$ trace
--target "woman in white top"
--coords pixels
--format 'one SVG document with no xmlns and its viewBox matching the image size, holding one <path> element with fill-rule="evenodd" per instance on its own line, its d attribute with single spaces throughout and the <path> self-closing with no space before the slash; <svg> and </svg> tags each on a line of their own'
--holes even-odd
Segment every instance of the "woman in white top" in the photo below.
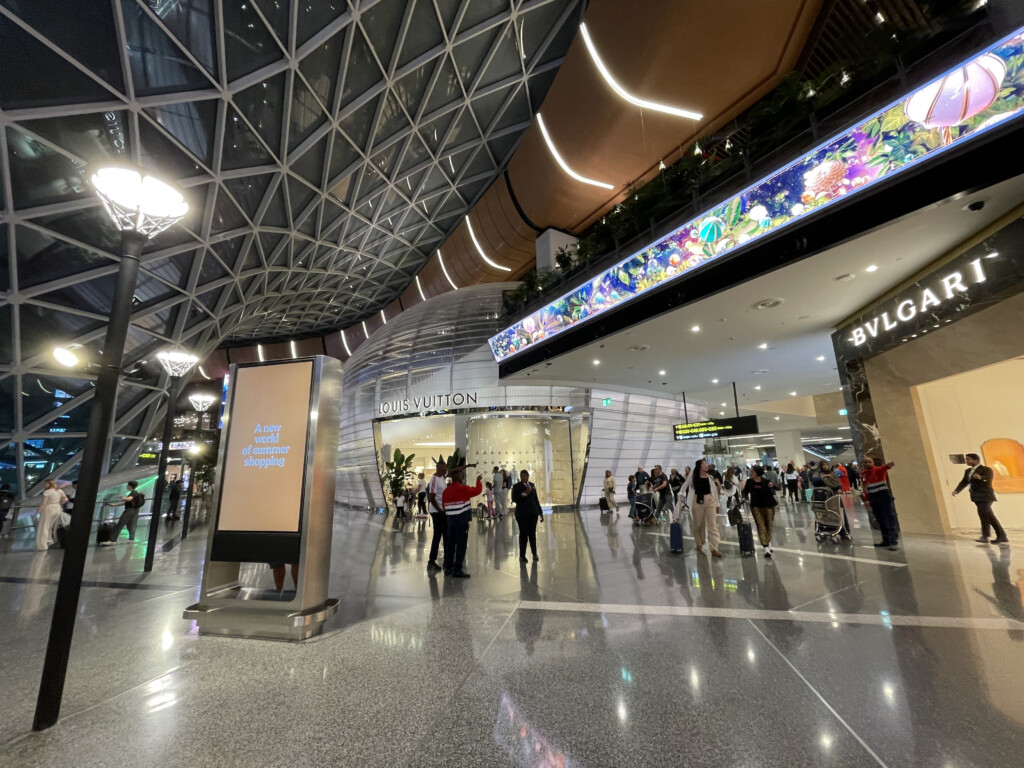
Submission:
<svg viewBox="0 0 1024 768">
<path fill-rule="evenodd" d="M 37 525 L 36 550 L 46 551 L 55 540 L 55 527 L 60 522 L 63 505 L 67 503 L 67 499 L 64 493 L 58 489 L 56 481 L 48 480 L 45 484 L 42 500 L 38 508 L 39 519 Z"/>
<path fill-rule="evenodd" d="M 606 471 L 603 483 L 603 493 L 608 506 L 609 511 L 613 511 L 618 515 L 618 507 L 615 498 L 615 491 L 616 489 L 615 480 L 610 469 Z"/>
<path fill-rule="evenodd" d="M 799 475 L 794 465 L 791 461 L 787 466 L 784 475 L 784 479 L 786 484 L 785 489 L 787 493 L 786 500 L 792 500 L 794 503 L 798 501 L 798 487 Z"/>
</svg>

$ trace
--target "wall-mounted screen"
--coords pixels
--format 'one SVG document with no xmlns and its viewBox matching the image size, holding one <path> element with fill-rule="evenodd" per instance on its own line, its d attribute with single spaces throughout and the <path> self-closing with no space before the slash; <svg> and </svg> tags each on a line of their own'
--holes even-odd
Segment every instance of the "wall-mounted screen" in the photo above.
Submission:
<svg viewBox="0 0 1024 768">
<path fill-rule="evenodd" d="M 217 530 L 227 532 L 256 532 L 295 533 L 299 531 L 303 495 L 313 373 L 313 360 L 238 368 L 227 423 L 228 433 L 223 468 L 222 488 Z"/>
</svg>

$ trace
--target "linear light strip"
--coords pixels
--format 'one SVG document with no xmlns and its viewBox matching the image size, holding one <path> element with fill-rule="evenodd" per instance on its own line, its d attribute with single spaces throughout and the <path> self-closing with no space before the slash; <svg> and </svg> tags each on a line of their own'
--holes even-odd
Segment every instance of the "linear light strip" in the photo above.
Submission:
<svg viewBox="0 0 1024 768">
<path fill-rule="evenodd" d="M 704 116 L 700 113 L 660 104 L 637 97 L 629 93 L 616 82 L 602 61 L 590 37 L 585 23 L 581 23 L 580 28 L 585 44 L 596 67 L 609 86 L 624 100 L 640 107 L 692 120 L 701 120 Z"/>
<path fill-rule="evenodd" d="M 635 299 L 658 286 L 683 279 L 692 270 L 824 210 L 839 201 L 862 195 L 880 181 L 926 163 L 955 147 L 964 146 L 990 130 L 1005 130 L 1008 121 L 1024 121 L 1024 96 L 1016 95 L 1024 82 L 1024 70 L 1007 70 L 1000 93 L 992 103 L 969 120 L 961 122 L 958 134 L 938 145 L 923 143 L 921 154 L 896 153 L 886 141 L 902 141 L 897 134 L 906 133 L 911 139 L 924 141 L 933 130 L 910 119 L 905 112 L 906 101 L 981 57 L 996 57 L 1005 62 L 1024 45 L 1024 26 L 964 62 L 881 109 L 875 110 L 841 133 L 828 138 L 802 156 L 753 183 L 735 195 L 724 200 L 657 241 L 651 243 L 490 338 L 489 343 L 496 362 L 501 362 L 567 330 L 592 321 L 600 314 Z M 830 155 L 830 148 L 850 141 L 868 144 L 856 162 L 836 161 Z M 777 185 L 785 185 L 793 198 L 779 201 Z M 646 268 L 631 273 L 625 270 L 631 261 Z M 895 118 L 895 126 L 885 127 L 885 118 Z M 842 181 L 834 179 L 837 169 L 844 171 Z M 574 306 L 582 307 L 586 312 L 568 310 Z M 880 124 L 873 134 L 875 120 Z"/>
<path fill-rule="evenodd" d="M 341 330 L 340 333 L 341 339 L 346 353 L 350 358 L 352 355 L 347 340 L 344 330 Z"/>
<path fill-rule="evenodd" d="M 290 340 L 289 345 L 290 343 L 290 348 L 291 354 L 293 359 L 297 359 L 298 356 L 294 340 Z"/>
<path fill-rule="evenodd" d="M 381 317 L 384 324 L 385 326 L 387 323 L 387 318 L 385 314 L 383 307 L 380 311 Z"/>
<path fill-rule="evenodd" d="M 500 265 L 496 263 L 487 257 L 475 235 L 469 216 L 466 215 L 465 219 L 471 239 L 477 251 L 481 257 L 486 263 L 494 268 L 511 273 L 511 268 Z"/>
<path fill-rule="evenodd" d="M 610 190 L 614 189 L 613 185 L 585 177 L 575 172 L 568 166 L 555 147 L 550 136 L 540 113 L 536 117 L 544 139 L 551 154 L 564 171 L 573 178 L 583 183 Z"/>
<path fill-rule="evenodd" d="M 364 338 L 368 340 L 368 332 L 367 327 L 365 321 L 361 322 L 362 326 L 362 329 L 364 333 Z"/>
<path fill-rule="evenodd" d="M 442 255 L 440 250 L 438 249 L 437 253 L 440 266 L 445 277 L 454 290 L 458 290 L 458 287 L 457 287 L 447 271 L 443 261 Z"/>
<path fill-rule="evenodd" d="M 208 376 L 201 365 L 197 367 L 199 372 L 206 380 L 210 380 L 211 378 L 209 375 Z"/>
<path fill-rule="evenodd" d="M 418 278 L 418 274 L 415 278 L 416 285 L 420 296 L 422 301 L 426 301 L 427 300 L 423 291 L 419 277 Z"/>
<path fill-rule="evenodd" d="M 261 363 L 265 362 L 264 356 L 263 349 L 261 344 L 257 344 L 257 348 L 258 358 Z"/>
</svg>

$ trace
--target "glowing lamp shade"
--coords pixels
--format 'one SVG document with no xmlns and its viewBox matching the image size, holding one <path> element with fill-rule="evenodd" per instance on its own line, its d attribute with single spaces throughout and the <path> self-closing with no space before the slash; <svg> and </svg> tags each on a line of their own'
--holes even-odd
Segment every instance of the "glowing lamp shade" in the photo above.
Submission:
<svg viewBox="0 0 1024 768">
<path fill-rule="evenodd" d="M 217 400 L 214 395 L 203 393 L 197 393 L 189 396 L 189 401 L 195 411 L 206 412 L 213 404 Z"/>
<path fill-rule="evenodd" d="M 199 454 L 202 450 L 200 445 L 196 444 L 189 447 L 188 452 L 194 456 Z"/>
<path fill-rule="evenodd" d="M 186 375 L 198 362 L 198 357 L 179 350 L 172 350 L 157 353 L 157 358 L 169 376 L 176 378 Z"/>
<path fill-rule="evenodd" d="M 189 206 L 180 192 L 168 184 L 152 176 L 131 168 L 113 166 L 99 168 L 92 173 L 90 181 L 108 214 L 119 229 L 138 233 L 151 238 L 181 220 L 188 212 Z"/>
<path fill-rule="evenodd" d="M 71 348 L 58 346 L 53 349 L 53 355 L 56 361 L 61 365 L 69 368 L 76 367 L 79 363 L 79 357 Z"/>
</svg>

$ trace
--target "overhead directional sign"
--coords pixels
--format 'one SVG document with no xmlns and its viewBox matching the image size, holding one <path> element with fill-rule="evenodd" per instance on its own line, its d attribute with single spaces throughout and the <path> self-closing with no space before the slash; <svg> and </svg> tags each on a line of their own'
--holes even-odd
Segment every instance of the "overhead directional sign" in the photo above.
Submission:
<svg viewBox="0 0 1024 768">
<path fill-rule="evenodd" d="M 698 439 L 719 438 L 756 434 L 760 433 L 756 416 L 743 416 L 741 417 L 711 420 L 674 425 L 674 440 L 681 441 Z"/>
</svg>

